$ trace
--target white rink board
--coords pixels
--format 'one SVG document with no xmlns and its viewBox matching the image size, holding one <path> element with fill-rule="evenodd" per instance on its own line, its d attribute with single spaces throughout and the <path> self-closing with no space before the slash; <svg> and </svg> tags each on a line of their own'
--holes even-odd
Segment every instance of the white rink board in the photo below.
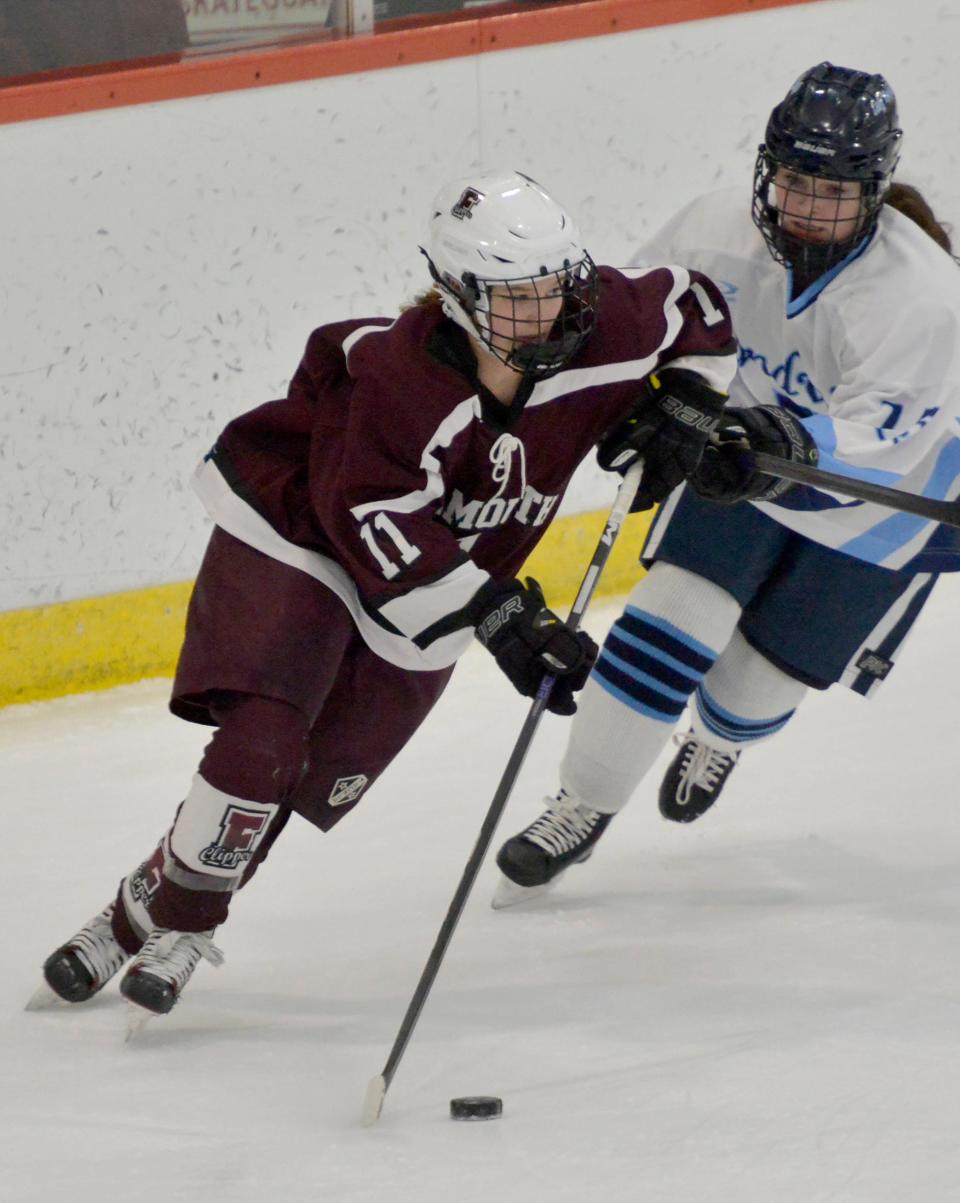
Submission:
<svg viewBox="0 0 960 1203">
<path fill-rule="evenodd" d="M 942 217 L 960 221 L 960 173 L 954 115 L 960 108 L 960 7 L 952 0 L 836 0 L 808 5 L 374 73 L 0 127 L 6 177 L 18 181 L 0 197 L 4 336 L 0 349 L 0 532 L 5 554 L 0 611 L 186 579 L 196 571 L 208 527 L 186 484 L 195 463 L 230 416 L 283 393 L 312 327 L 345 316 L 390 312 L 426 281 L 418 246 L 427 205 L 439 182 L 478 166 L 511 165 L 535 174 L 578 214 L 596 259 L 616 263 L 693 193 L 742 180 L 746 191 L 766 114 L 798 73 L 822 57 L 887 73 L 898 91 L 906 133 L 902 176 L 924 188 Z M 563 513 L 605 505 L 611 486 L 587 468 L 571 487 Z"/>
</svg>

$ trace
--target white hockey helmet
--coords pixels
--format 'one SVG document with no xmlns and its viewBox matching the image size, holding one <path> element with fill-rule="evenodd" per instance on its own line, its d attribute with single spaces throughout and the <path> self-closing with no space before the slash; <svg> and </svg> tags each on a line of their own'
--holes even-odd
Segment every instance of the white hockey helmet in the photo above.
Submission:
<svg viewBox="0 0 960 1203">
<path fill-rule="evenodd" d="M 440 190 L 432 205 L 426 254 L 434 280 L 440 288 L 446 314 L 486 346 L 496 357 L 527 377 L 544 378 L 562 369 L 584 345 L 595 323 L 598 285 L 596 270 L 573 219 L 539 184 L 520 172 L 499 171 L 456 180 Z M 555 275 L 565 295 L 561 311 L 545 339 L 534 343 L 522 337 L 522 322 L 515 320 L 515 339 L 494 338 L 489 325 L 491 290 L 495 288 L 511 297 L 518 288 L 520 298 L 528 298 L 531 283 Z"/>
</svg>

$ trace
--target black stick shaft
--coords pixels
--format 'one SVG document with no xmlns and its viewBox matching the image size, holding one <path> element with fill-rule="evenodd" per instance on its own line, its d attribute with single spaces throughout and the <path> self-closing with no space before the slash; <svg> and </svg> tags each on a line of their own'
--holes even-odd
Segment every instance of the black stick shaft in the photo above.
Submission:
<svg viewBox="0 0 960 1203">
<path fill-rule="evenodd" d="M 828 472 L 818 468 L 788 461 L 767 453 L 749 452 L 750 458 L 757 469 L 774 476 L 833 492 L 932 520 L 949 526 L 960 527 L 960 503 L 933 499 L 867 481 Z"/>
<path fill-rule="evenodd" d="M 543 680 L 522 727 L 480 830 L 478 837 L 404 1017 L 382 1072 L 384 1093 L 390 1085 L 429 994 L 507 802 L 520 771 L 550 695 L 555 678 L 548 676 Z M 567 621 L 574 628 L 578 627 L 611 551 L 637 488 L 643 465 L 638 462 L 625 476 L 610 512 L 605 529 L 594 553 Z"/>
<path fill-rule="evenodd" d="M 480 868 L 542 715 L 548 693 L 542 687 L 527 716 L 482 825 L 475 845 L 449 907 L 382 1072 L 385 1083 L 389 1087 L 439 970 Z"/>
</svg>

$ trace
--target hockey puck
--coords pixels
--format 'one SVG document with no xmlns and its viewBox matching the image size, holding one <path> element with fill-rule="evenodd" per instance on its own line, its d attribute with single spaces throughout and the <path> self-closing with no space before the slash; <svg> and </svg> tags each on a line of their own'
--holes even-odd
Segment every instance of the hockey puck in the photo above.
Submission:
<svg viewBox="0 0 960 1203">
<path fill-rule="evenodd" d="M 469 1096 L 450 1099 L 450 1114 L 452 1119 L 459 1120 L 488 1120 L 501 1117 L 503 1109 L 502 1098 L 490 1096 Z"/>
</svg>

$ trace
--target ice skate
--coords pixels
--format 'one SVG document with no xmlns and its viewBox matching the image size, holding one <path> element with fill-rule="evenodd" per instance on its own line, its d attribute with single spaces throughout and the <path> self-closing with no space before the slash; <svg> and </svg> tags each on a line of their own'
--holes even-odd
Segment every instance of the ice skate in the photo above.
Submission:
<svg viewBox="0 0 960 1203">
<path fill-rule="evenodd" d="M 715 749 L 700 741 L 691 730 L 684 735 L 674 735 L 674 742 L 679 745 L 679 750 L 667 770 L 659 790 L 659 809 L 664 817 L 676 822 L 686 823 L 694 821 L 706 812 L 716 801 L 739 758 L 739 753 L 726 753 Z"/>
<path fill-rule="evenodd" d="M 577 802 L 562 789 L 555 797 L 546 799 L 549 808 L 528 827 L 504 843 L 497 856 L 497 864 L 503 875 L 492 900 L 493 908 L 499 909 L 540 896 L 550 888 L 560 873 L 572 864 L 581 863 L 591 855 L 593 847 L 608 825 L 613 816 L 595 811 Z"/>
<path fill-rule="evenodd" d="M 128 1024 L 128 1039 L 142 1026 L 143 1012 L 160 1015 L 168 1013 L 175 1005 L 201 958 L 206 959 L 216 967 L 223 963 L 223 954 L 212 942 L 212 932 L 183 932 L 155 928 L 131 963 L 121 982 L 121 992 L 135 1008 Z"/>
<path fill-rule="evenodd" d="M 129 956 L 114 937 L 111 922 L 116 903 L 111 902 L 106 908 L 87 923 L 68 941 L 53 952 L 45 961 L 43 967 L 44 982 L 34 993 L 24 1009 L 35 1010 L 54 1005 L 59 999 L 69 1003 L 79 1003 L 87 1001 L 100 991 L 127 961 Z"/>
</svg>

